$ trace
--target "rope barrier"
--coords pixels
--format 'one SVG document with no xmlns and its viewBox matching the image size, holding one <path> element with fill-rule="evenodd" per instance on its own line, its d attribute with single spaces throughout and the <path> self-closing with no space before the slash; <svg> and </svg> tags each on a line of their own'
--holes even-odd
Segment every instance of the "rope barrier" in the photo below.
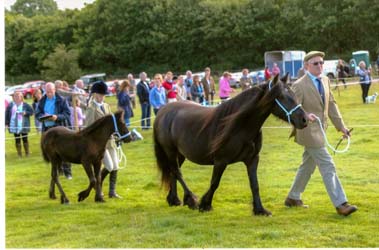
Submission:
<svg viewBox="0 0 379 250">
<path fill-rule="evenodd" d="M 266 129 L 287 129 L 292 127 L 290 126 L 264 126 L 261 128 Z M 352 125 L 352 127 L 362 127 L 360 128 L 369 127 L 379 127 L 379 124 L 359 124 L 355 125 Z M 134 124 L 141 123 L 143 119 L 145 121 L 149 119 L 151 120 L 155 118 L 155 114 L 152 114 L 150 118 L 148 118 L 137 120 L 131 121 L 130 124 Z M 217 106 L 221 101 L 221 99 L 215 99 L 214 101 L 215 105 L 209 105 L 209 107 Z M 357 82 L 351 82 L 345 84 L 347 85 L 357 85 L 361 83 L 360 81 L 355 81 Z M 371 83 L 377 83 L 379 82 L 379 78 L 377 79 L 373 79 L 372 78 Z M 128 129 L 133 128 L 144 128 L 141 126 L 137 126 L 133 125 L 135 126 L 129 126 Z M 38 133 L 33 133 L 35 134 L 28 133 L 28 137 L 34 136 L 37 135 L 41 135 Z M 13 137 L 6 137 L 5 140 L 12 140 L 15 138 Z M 35 129 L 38 127 L 34 127 L 30 126 L 32 127 L 25 127 L 31 129 Z M 335 84 L 332 86 L 337 86 L 340 84 Z M 71 126 L 71 129 L 74 129 L 74 126 Z M 85 128 L 85 126 L 81 126 L 81 128 Z M 346 79 L 350 79 L 348 78 L 343 78 Z M 219 101 L 220 101 L 220 102 L 216 102 Z"/>
</svg>

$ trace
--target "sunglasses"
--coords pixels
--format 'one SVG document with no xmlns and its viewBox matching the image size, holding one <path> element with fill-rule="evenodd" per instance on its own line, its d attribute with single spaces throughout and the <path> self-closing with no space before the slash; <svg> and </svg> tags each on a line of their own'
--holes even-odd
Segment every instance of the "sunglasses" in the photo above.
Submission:
<svg viewBox="0 0 379 250">
<path fill-rule="evenodd" d="M 315 66 L 319 65 L 323 65 L 324 63 L 324 61 L 320 61 L 316 62 L 310 63 Z"/>
</svg>

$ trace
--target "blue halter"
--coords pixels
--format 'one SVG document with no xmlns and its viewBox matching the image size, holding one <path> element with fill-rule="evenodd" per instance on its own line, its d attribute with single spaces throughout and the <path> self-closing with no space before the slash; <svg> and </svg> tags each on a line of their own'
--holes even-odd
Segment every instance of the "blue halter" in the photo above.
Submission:
<svg viewBox="0 0 379 250">
<path fill-rule="evenodd" d="M 117 125 L 116 119 L 113 113 L 112 116 L 114 125 L 115 133 L 118 137 L 118 140 L 123 140 L 125 138 L 129 137 L 131 134 L 130 130 L 127 134 L 121 136 L 121 134 L 119 132 Z"/>
<path fill-rule="evenodd" d="M 275 101 L 278 105 L 285 113 L 287 117 L 289 125 L 290 123 L 291 125 L 290 118 L 290 117 L 294 111 L 295 111 L 303 105 L 299 104 L 289 111 L 284 107 L 276 97 L 275 100 Z M 271 90 L 271 86 L 272 80 L 270 80 L 269 85 L 269 91 Z"/>
</svg>

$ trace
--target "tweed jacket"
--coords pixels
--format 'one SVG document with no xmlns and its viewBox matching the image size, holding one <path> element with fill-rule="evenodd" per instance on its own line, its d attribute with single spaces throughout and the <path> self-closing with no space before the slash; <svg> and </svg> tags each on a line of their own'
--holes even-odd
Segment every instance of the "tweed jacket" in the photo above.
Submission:
<svg viewBox="0 0 379 250">
<path fill-rule="evenodd" d="M 91 98 L 91 99 L 86 110 L 86 118 L 84 123 L 87 128 L 89 126 L 97 120 L 107 115 L 111 115 L 112 113 L 109 104 L 105 103 L 103 103 L 105 111 L 105 115 L 99 106 L 95 103 L 93 98 Z M 115 140 L 112 136 L 108 141 L 106 145 L 106 149 L 112 149 L 110 148 L 116 149 L 117 147 L 115 143 Z"/>
<path fill-rule="evenodd" d="M 324 76 L 321 79 L 325 94 L 325 103 L 323 103 L 319 93 L 308 74 L 306 74 L 293 84 L 292 89 L 297 97 L 297 101 L 301 104 L 305 112 L 317 115 L 320 119 L 323 125 L 325 131 L 327 128 L 328 118 L 329 118 L 337 130 L 341 131 L 345 126 L 332 92 L 330 90 L 330 82 L 328 77 Z M 324 147 L 325 141 L 318 121 L 314 121 L 309 123 L 307 127 L 301 130 L 297 129 L 293 129 L 291 136 L 295 135 L 295 141 L 299 144 L 308 147 Z"/>
<path fill-rule="evenodd" d="M 209 86 L 208 83 L 208 82 L 206 78 L 204 77 L 202 78 L 201 83 L 203 84 L 204 92 L 205 97 L 206 101 L 209 101 L 209 96 L 211 93 L 211 92 L 215 93 L 215 84 L 214 80 L 212 76 L 210 76 Z"/>
</svg>

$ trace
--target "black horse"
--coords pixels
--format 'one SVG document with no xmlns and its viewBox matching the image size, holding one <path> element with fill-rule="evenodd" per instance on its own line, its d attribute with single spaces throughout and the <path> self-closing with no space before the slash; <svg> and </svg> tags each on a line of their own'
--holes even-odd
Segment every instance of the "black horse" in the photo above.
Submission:
<svg viewBox="0 0 379 250">
<path fill-rule="evenodd" d="M 286 83 L 288 74 L 282 79 L 276 77 L 270 82 L 257 86 L 245 91 L 228 101 L 215 108 L 204 107 L 190 102 L 178 102 L 166 105 L 159 111 L 154 124 L 154 132 L 155 154 L 158 167 L 162 173 L 161 183 L 169 187 L 167 199 L 170 206 L 182 204 L 177 194 L 176 182 L 179 181 L 184 190 L 184 204 L 193 209 L 199 207 L 199 211 L 208 211 L 212 209 L 212 201 L 214 193 L 218 187 L 222 175 L 228 164 L 243 161 L 247 167 L 251 190 L 253 195 L 253 212 L 257 215 L 271 215 L 271 212 L 265 209 L 260 200 L 257 170 L 262 142 L 262 134 L 261 127 L 271 113 L 283 120 L 291 123 L 294 127 L 301 129 L 307 126 L 308 120 L 305 112 L 297 103 L 294 94 Z M 186 158 L 195 163 L 203 165 L 214 165 L 212 177 L 209 190 L 204 194 L 199 205 L 196 197 L 190 190 L 183 179 L 180 168 Z"/>
<path fill-rule="evenodd" d="M 78 132 L 69 129 L 61 126 L 52 128 L 45 132 L 41 138 L 41 146 L 43 157 L 46 162 L 51 162 L 51 178 L 49 196 L 52 199 L 56 199 L 55 192 L 55 183 L 61 193 L 61 204 L 70 203 L 63 189 L 58 177 L 58 171 L 62 162 L 68 162 L 82 164 L 89 179 L 89 187 L 78 194 L 78 201 L 82 201 L 88 197 L 92 188 L 96 190 L 95 202 L 104 202 L 102 191 L 102 181 L 100 172 L 101 164 L 105 151 L 106 145 L 112 134 L 116 134 L 119 138 L 125 142 L 129 142 L 133 139 L 125 124 L 123 117 L 123 112 L 119 111 L 113 115 L 108 115 L 101 118 L 86 128 Z"/>
</svg>

